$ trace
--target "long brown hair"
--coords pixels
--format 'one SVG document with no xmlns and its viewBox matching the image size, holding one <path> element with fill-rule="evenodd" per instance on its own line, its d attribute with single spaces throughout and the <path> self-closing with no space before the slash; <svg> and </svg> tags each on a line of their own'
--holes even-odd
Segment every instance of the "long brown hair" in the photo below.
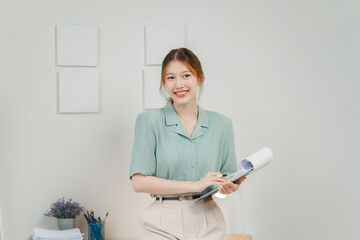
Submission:
<svg viewBox="0 0 360 240">
<path fill-rule="evenodd" d="M 162 63 L 161 78 L 160 91 L 161 95 L 165 97 L 165 99 L 167 95 L 164 87 L 165 81 L 166 69 L 169 63 L 173 61 L 179 61 L 186 65 L 189 69 L 191 73 L 195 75 L 198 79 L 198 83 L 200 87 L 200 95 L 203 89 L 204 75 L 201 64 L 199 60 L 195 54 L 190 50 L 186 48 L 177 48 L 179 49 L 174 49 L 169 52 L 164 59 Z M 169 96 L 168 101 L 169 102 L 173 102 L 173 100 Z"/>
</svg>

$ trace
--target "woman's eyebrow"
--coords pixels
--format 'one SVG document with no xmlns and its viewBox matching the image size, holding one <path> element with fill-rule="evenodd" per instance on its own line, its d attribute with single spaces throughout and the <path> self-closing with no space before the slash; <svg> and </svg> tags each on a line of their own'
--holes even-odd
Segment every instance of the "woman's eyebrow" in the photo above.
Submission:
<svg viewBox="0 0 360 240">
<path fill-rule="evenodd" d="M 192 73 L 190 71 L 186 70 L 181 72 L 182 73 L 186 73 L 187 72 Z M 170 72 L 170 73 L 165 74 L 167 75 L 171 74 L 175 75 L 176 74 Z"/>
</svg>

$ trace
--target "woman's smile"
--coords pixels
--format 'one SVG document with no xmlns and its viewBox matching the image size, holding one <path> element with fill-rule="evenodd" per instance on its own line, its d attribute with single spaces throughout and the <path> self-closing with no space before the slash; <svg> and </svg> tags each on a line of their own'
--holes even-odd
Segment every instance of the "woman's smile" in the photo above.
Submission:
<svg viewBox="0 0 360 240">
<path fill-rule="evenodd" d="M 178 91 L 174 92 L 177 97 L 185 97 L 189 91 L 190 90 L 180 90 L 182 91 Z"/>
</svg>

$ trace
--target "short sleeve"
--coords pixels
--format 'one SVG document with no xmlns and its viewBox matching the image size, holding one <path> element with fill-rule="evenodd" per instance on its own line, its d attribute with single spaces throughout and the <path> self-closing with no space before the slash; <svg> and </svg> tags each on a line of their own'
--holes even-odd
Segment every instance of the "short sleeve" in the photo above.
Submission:
<svg viewBox="0 0 360 240">
<path fill-rule="evenodd" d="M 234 143 L 234 139 L 233 128 L 231 120 L 229 120 L 227 125 L 226 123 L 226 132 L 224 144 L 223 158 L 220 172 L 223 174 L 231 174 L 237 171 L 236 160 L 235 148 Z"/>
<path fill-rule="evenodd" d="M 140 113 L 136 119 L 134 145 L 133 145 L 131 162 L 130 167 L 130 180 L 134 174 L 139 173 L 145 175 L 149 175 L 154 176 L 156 171 L 156 156 L 155 158 L 156 140 L 154 130 L 150 120 L 144 113 Z"/>
</svg>

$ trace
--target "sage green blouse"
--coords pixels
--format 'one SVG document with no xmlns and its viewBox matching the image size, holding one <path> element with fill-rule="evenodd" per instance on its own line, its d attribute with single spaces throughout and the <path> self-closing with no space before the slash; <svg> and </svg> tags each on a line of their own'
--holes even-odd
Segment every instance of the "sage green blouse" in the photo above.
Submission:
<svg viewBox="0 0 360 240">
<path fill-rule="evenodd" d="M 166 107 L 154 110 L 148 110 L 138 115 L 135 128 L 135 135 L 130 170 L 130 178 L 137 173 L 153 176 L 166 179 L 182 181 L 196 181 L 203 177 L 206 173 L 219 171 L 223 174 L 230 174 L 237 171 L 234 147 L 234 141 L 232 123 L 230 119 L 218 113 L 206 111 L 199 107 L 198 122 L 191 136 L 189 136 L 179 119 L 171 103 L 169 103 Z M 204 193 L 213 189 L 210 187 L 201 193 Z"/>
</svg>

